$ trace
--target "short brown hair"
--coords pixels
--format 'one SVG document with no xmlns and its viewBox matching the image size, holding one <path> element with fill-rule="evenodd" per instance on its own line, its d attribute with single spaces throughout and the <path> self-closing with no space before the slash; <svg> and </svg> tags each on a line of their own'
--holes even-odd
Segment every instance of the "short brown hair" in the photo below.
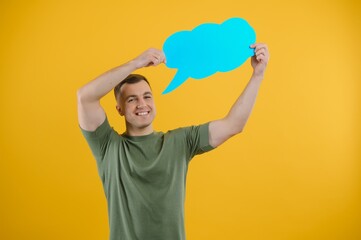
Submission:
<svg viewBox="0 0 361 240">
<path fill-rule="evenodd" d="M 150 87 L 151 87 L 148 81 L 143 75 L 137 74 L 130 74 L 122 81 L 117 85 L 114 88 L 114 92 L 115 98 L 117 101 L 120 96 L 120 91 L 122 86 L 127 83 L 129 84 L 133 84 L 137 83 L 141 81 L 145 81 L 149 86 Z"/>
</svg>

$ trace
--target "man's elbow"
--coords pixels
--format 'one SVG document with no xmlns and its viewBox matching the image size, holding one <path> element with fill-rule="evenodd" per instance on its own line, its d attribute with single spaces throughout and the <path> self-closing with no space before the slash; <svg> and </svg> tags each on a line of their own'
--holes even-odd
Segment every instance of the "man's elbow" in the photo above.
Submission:
<svg viewBox="0 0 361 240">
<path fill-rule="evenodd" d="M 243 126 L 238 129 L 237 130 L 234 135 L 236 135 L 242 133 L 244 130 L 244 126 Z"/>
<path fill-rule="evenodd" d="M 248 121 L 249 117 L 248 116 L 246 117 L 241 117 L 235 124 L 236 134 L 242 133 L 244 130 Z"/>
<path fill-rule="evenodd" d="M 88 100 L 89 102 L 89 98 L 86 93 L 84 89 L 85 88 L 81 88 L 77 90 L 77 100 L 78 104 L 87 102 Z"/>
<path fill-rule="evenodd" d="M 82 97 L 81 90 L 82 89 L 78 89 L 76 93 L 78 103 L 81 102 Z"/>
<path fill-rule="evenodd" d="M 235 128 L 230 134 L 229 138 L 230 138 L 243 132 L 243 127 L 238 127 L 240 128 Z"/>
<path fill-rule="evenodd" d="M 241 133 L 245 130 L 244 129 L 246 122 L 241 120 L 241 121 L 234 122 L 233 125 L 231 133 L 230 132 L 231 136 L 233 136 Z"/>
</svg>

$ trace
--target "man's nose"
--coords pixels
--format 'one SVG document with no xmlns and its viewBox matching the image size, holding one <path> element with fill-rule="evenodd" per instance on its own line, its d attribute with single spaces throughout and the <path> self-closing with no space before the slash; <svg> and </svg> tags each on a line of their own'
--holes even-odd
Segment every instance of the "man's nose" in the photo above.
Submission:
<svg viewBox="0 0 361 240">
<path fill-rule="evenodd" d="M 146 104 L 144 100 L 145 99 L 141 99 L 138 101 L 137 108 L 138 109 L 142 108 L 146 106 Z"/>
</svg>

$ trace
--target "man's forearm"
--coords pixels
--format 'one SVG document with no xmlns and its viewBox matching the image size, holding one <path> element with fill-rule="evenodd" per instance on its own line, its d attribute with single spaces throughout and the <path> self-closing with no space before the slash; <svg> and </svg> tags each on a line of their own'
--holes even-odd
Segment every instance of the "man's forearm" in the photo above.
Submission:
<svg viewBox="0 0 361 240">
<path fill-rule="evenodd" d="M 123 80 L 130 74 L 137 69 L 135 64 L 131 61 L 129 62 L 114 68 L 104 73 L 92 81 L 80 88 L 78 92 L 78 97 L 83 101 L 91 102 L 98 101 L 104 96 L 108 93 L 118 84 Z"/>
<path fill-rule="evenodd" d="M 163 52 L 157 49 L 151 49 L 153 48 L 147 50 L 140 55 L 134 59 L 124 64 L 114 68 L 106 72 L 98 77 L 94 80 L 82 87 L 78 92 L 78 98 L 82 101 L 89 102 L 93 102 L 98 101 L 109 92 L 118 84 L 123 80 L 130 74 L 137 69 L 149 66 L 156 66 L 165 62 L 165 57 Z"/>
<path fill-rule="evenodd" d="M 234 134 L 236 134 L 242 131 L 251 113 L 257 97 L 259 89 L 263 79 L 263 76 L 252 75 L 252 76 L 247 85 L 240 96 L 236 101 L 229 112 L 226 118 L 231 126 L 233 126 Z"/>
</svg>

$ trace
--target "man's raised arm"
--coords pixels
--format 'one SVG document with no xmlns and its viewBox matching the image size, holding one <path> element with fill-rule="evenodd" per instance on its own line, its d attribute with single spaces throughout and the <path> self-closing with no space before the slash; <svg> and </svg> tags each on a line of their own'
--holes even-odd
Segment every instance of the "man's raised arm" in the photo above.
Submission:
<svg viewBox="0 0 361 240">
<path fill-rule="evenodd" d="M 162 51 L 155 49 L 148 49 L 136 58 L 124 64 L 114 68 L 104 73 L 92 81 L 82 87 L 77 91 L 78 113 L 78 119 L 80 127 L 85 130 L 94 131 L 104 122 L 106 116 L 104 111 L 100 104 L 100 99 L 108 93 L 118 84 L 126 78 L 130 74 L 137 69 L 149 66 L 155 66 L 166 61 Z"/>
<path fill-rule="evenodd" d="M 255 54 L 251 59 L 251 64 L 253 68 L 253 74 L 246 87 L 240 96 L 236 101 L 230 110 L 226 117 L 216 121 L 212 121 L 209 126 L 209 141 L 211 146 L 216 147 L 220 145 L 228 139 L 234 135 L 240 133 L 243 129 L 250 115 L 254 105 L 261 83 L 263 79 L 265 70 L 269 59 L 269 54 L 268 50 L 267 45 L 258 43 L 259 44 L 253 44 L 250 48 L 254 48 Z"/>
</svg>

